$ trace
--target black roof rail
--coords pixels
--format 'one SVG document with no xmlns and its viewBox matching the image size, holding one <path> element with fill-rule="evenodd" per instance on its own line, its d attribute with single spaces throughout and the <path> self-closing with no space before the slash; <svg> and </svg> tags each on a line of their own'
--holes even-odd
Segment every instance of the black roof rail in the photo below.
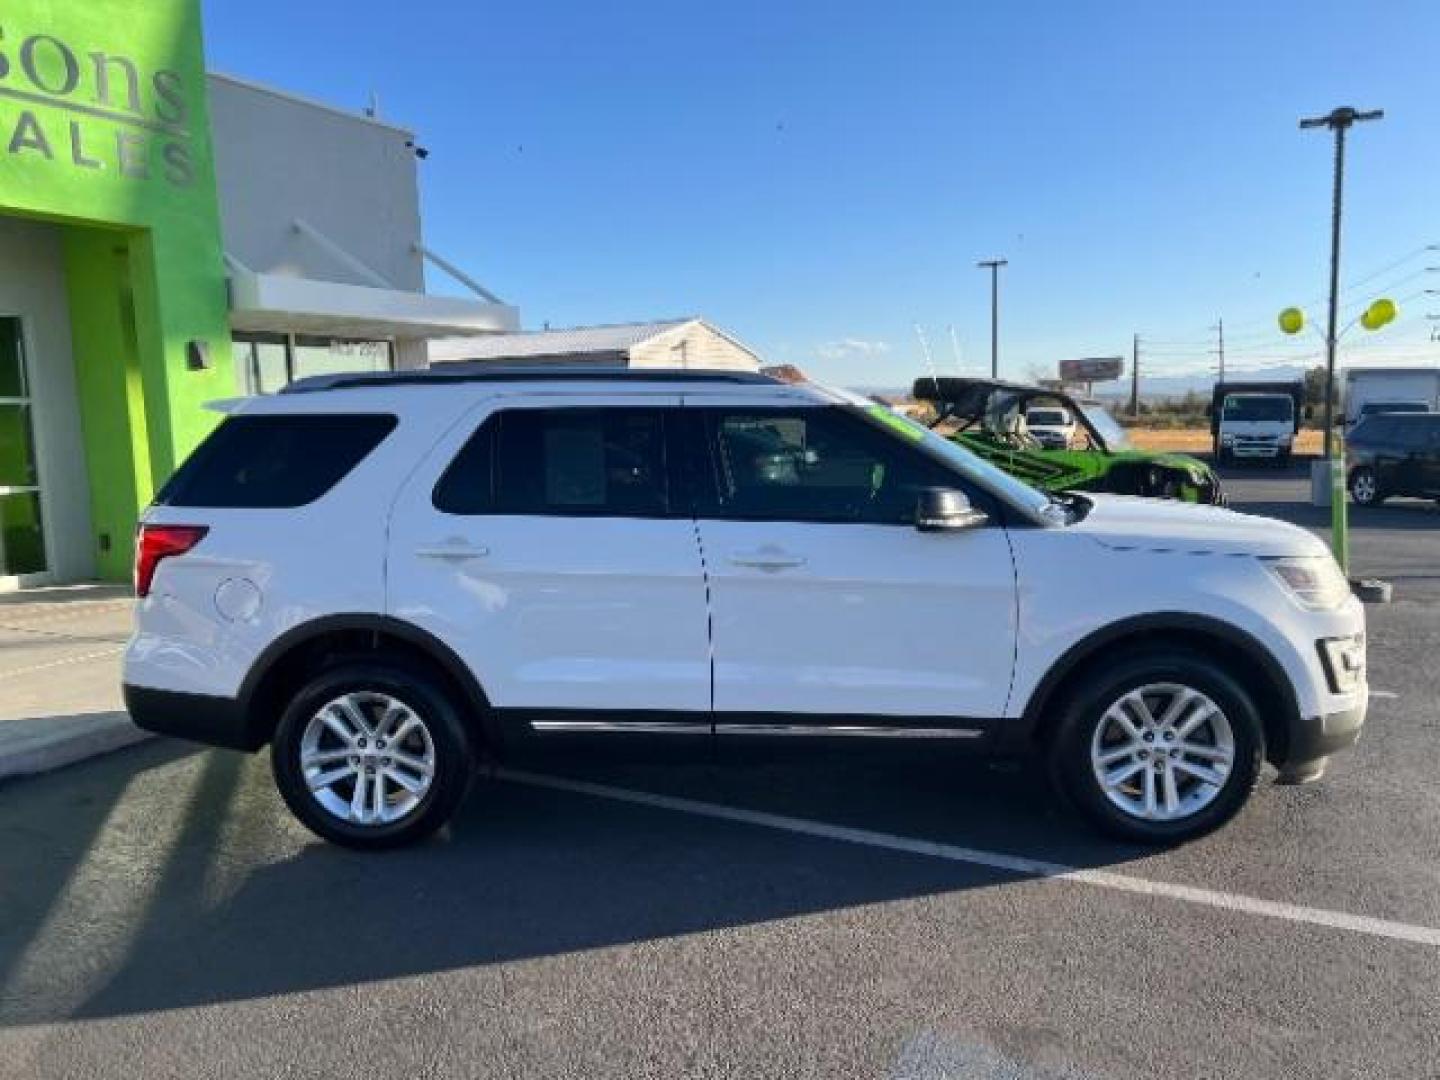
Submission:
<svg viewBox="0 0 1440 1080">
<path fill-rule="evenodd" d="M 418 370 L 308 376 L 289 383 L 280 393 L 304 393 L 328 390 L 411 385 L 440 385 L 460 383 L 519 382 L 575 382 L 588 381 L 611 382 L 669 382 L 776 385 L 780 381 L 757 372 L 716 370 L 623 368 L 568 365 L 503 366 L 484 362 L 449 362 L 440 367 Z"/>
</svg>

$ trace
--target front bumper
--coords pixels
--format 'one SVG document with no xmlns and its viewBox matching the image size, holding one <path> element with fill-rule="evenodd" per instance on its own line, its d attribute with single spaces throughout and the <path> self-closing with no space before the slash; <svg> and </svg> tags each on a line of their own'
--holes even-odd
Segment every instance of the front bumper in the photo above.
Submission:
<svg viewBox="0 0 1440 1080">
<path fill-rule="evenodd" d="M 1329 756 L 1356 743 L 1363 729 L 1367 710 L 1367 698 L 1362 694 L 1357 704 L 1348 709 L 1316 717 L 1295 717 L 1290 722 L 1283 747 L 1272 763 L 1279 769 L 1281 782 L 1300 782 L 1318 776 Z"/>
<path fill-rule="evenodd" d="M 1237 440 L 1233 443 L 1224 446 L 1236 459 L 1243 458 L 1272 459 L 1279 457 L 1284 452 L 1288 452 L 1290 448 L 1277 442 L 1249 442 Z"/>
</svg>

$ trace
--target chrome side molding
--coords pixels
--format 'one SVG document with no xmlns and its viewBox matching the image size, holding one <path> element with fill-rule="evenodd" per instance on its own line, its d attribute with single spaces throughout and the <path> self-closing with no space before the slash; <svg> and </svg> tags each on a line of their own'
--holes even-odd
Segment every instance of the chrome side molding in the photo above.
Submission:
<svg viewBox="0 0 1440 1080">
<path fill-rule="evenodd" d="M 950 727 L 920 727 L 857 725 L 726 723 L 716 723 L 716 733 L 722 735 L 850 737 L 905 738 L 929 739 L 934 738 L 957 738 L 968 739 L 981 737 L 984 732 L 972 728 Z"/>
<path fill-rule="evenodd" d="M 737 736 L 798 737 L 842 737 L 908 739 L 977 739 L 985 733 L 980 730 L 962 727 L 915 727 L 847 724 L 835 725 L 808 723 L 718 723 L 713 726 L 708 722 L 642 720 L 625 721 L 565 719 L 533 719 L 528 724 L 535 733 L 621 733 L 644 734 L 712 734 Z"/>
<path fill-rule="evenodd" d="M 530 727 L 536 732 L 559 733 L 645 733 L 710 734 L 712 729 L 710 723 L 655 721 L 636 721 L 630 722 L 575 720 L 531 720 Z"/>
</svg>

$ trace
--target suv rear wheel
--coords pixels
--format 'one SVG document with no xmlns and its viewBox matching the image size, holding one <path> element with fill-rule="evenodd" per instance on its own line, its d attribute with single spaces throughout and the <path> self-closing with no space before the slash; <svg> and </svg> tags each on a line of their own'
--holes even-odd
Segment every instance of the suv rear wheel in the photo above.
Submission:
<svg viewBox="0 0 1440 1080">
<path fill-rule="evenodd" d="M 1257 783 L 1264 754 L 1263 729 L 1253 701 L 1243 688 L 1210 659 L 1186 652 L 1144 653 L 1128 656 L 1086 681 L 1076 692 L 1050 747 L 1052 772 L 1063 791 L 1101 829 L 1120 838 L 1148 842 L 1178 842 L 1202 835 L 1224 824 L 1241 809 Z"/>
<path fill-rule="evenodd" d="M 272 764 L 276 783 L 289 808 L 301 822 L 322 838 L 347 847 L 374 849 L 400 846 L 428 836 L 447 822 L 464 798 L 474 771 L 467 733 L 446 693 L 426 676 L 397 667 L 345 665 L 319 673 L 297 692 L 283 714 L 272 743 Z"/>
</svg>

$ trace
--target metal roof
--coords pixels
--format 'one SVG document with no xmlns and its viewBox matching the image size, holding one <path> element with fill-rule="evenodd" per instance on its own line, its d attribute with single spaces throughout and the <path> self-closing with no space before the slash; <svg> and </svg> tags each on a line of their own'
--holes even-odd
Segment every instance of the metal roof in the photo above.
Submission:
<svg viewBox="0 0 1440 1080">
<path fill-rule="evenodd" d="M 447 363 L 469 360 L 523 359 L 530 357 L 549 357 L 623 353 L 660 335 L 698 321 L 698 316 L 667 320 L 481 335 L 432 343 L 432 362 Z M 448 355 L 436 356 L 433 350 L 437 345 Z"/>
<path fill-rule="evenodd" d="M 502 382 L 566 382 L 713 383 L 778 386 L 777 380 L 755 372 L 734 370 L 600 368 L 586 366 L 508 367 L 483 361 L 479 363 L 448 363 L 432 369 L 317 375 L 296 380 L 280 390 L 279 394 L 296 394 L 345 389 Z"/>
</svg>

